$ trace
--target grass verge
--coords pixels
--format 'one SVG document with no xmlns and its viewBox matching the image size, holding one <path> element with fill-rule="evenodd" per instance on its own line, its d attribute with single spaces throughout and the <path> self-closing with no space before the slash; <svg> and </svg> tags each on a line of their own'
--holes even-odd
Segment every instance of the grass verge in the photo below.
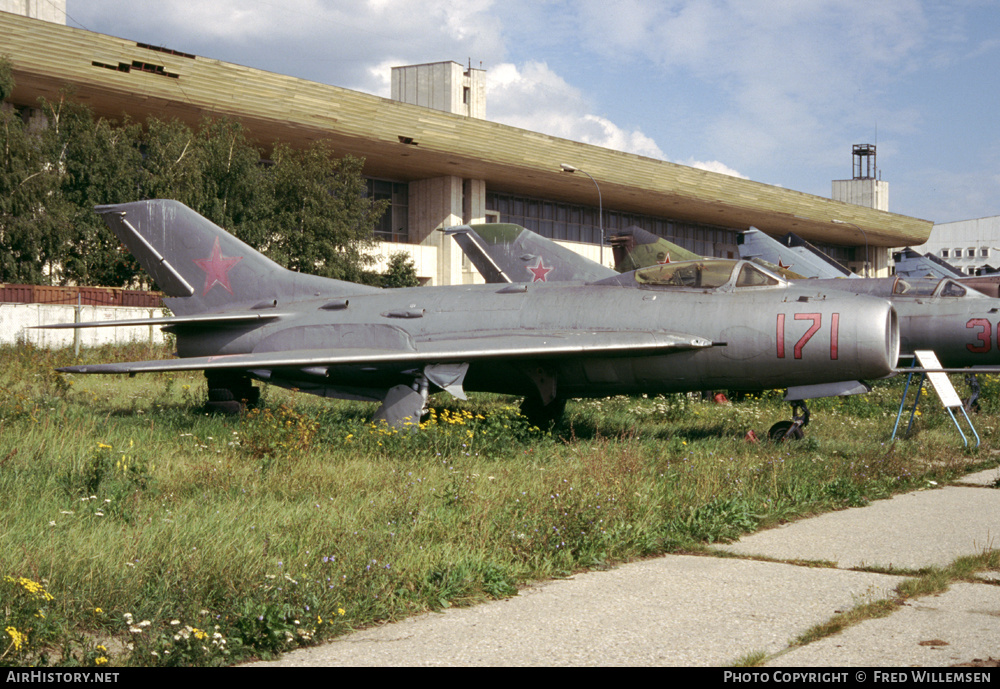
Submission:
<svg viewBox="0 0 1000 689">
<path fill-rule="evenodd" d="M 747 442 L 747 430 L 763 436 L 770 424 L 789 416 L 777 393 L 759 396 L 734 405 L 714 405 L 686 395 L 571 401 L 565 422 L 547 433 L 526 424 L 512 399 L 482 394 L 463 404 L 439 394 L 420 432 L 401 432 L 368 423 L 373 405 L 323 400 L 265 387 L 260 410 L 237 417 L 210 416 L 199 411 L 206 395 L 201 375 L 157 374 L 133 378 L 62 376 L 52 371 L 72 355 L 28 348 L 0 350 L 0 600 L 0 665 L 213 665 L 266 656 L 418 612 L 513 595 L 526 582 L 656 554 L 704 547 L 783 520 L 853 506 L 985 466 L 997 439 L 995 409 L 976 418 L 984 443 L 979 452 L 961 450 L 947 417 L 927 403 L 914 438 L 887 442 L 902 385 L 890 380 L 864 398 L 816 401 L 806 440 L 785 444 Z M 93 361 L 158 358 L 144 346 L 137 351 L 95 350 L 83 355 Z"/>
</svg>

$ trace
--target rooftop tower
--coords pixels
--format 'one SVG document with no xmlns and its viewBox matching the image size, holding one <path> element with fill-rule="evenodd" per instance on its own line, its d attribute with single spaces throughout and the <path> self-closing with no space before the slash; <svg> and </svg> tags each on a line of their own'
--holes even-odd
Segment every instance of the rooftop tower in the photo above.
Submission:
<svg viewBox="0 0 1000 689">
<path fill-rule="evenodd" d="M 391 99 L 398 101 L 481 119 L 486 118 L 485 69 L 466 68 L 452 61 L 393 67 L 391 79 Z"/>
<path fill-rule="evenodd" d="M 855 144 L 853 148 L 853 178 L 848 180 L 833 180 L 832 185 L 832 200 L 843 202 L 883 211 L 888 211 L 888 183 L 881 180 L 877 167 L 876 146 L 872 144 Z"/>
</svg>

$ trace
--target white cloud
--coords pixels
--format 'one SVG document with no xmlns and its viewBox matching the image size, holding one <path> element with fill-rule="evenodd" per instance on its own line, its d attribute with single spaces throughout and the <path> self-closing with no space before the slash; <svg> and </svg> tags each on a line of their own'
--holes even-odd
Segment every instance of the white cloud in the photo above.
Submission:
<svg viewBox="0 0 1000 689">
<path fill-rule="evenodd" d="M 491 120 L 518 127 L 576 141 L 665 160 L 666 156 L 654 140 L 637 128 L 622 128 L 607 118 L 591 113 L 592 107 L 579 89 L 570 85 L 544 63 L 529 62 L 520 67 L 509 63 L 499 64 L 487 72 L 487 111 Z"/>
<path fill-rule="evenodd" d="M 544 63 L 530 62 L 520 67 L 509 63 L 498 65 L 487 73 L 487 108 L 489 119 L 514 126 L 589 144 L 668 161 L 667 156 L 655 140 L 638 128 L 621 127 L 609 118 L 592 113 L 592 106 L 582 92 L 569 84 Z M 680 164 L 742 178 L 747 177 L 721 161 L 703 161 L 691 159 Z"/>
<path fill-rule="evenodd" d="M 706 152 L 724 152 L 741 166 L 771 159 L 791 160 L 789 153 L 815 150 L 817 143 L 845 136 L 843 131 L 869 125 L 881 114 L 884 122 L 893 117 L 879 98 L 891 81 L 914 68 L 917 51 L 933 38 L 923 6 L 916 0 L 874 4 L 866 0 L 712 0 L 653 3 L 632 1 L 611 3 L 600 0 L 585 0 L 580 6 L 583 34 L 601 36 L 603 40 L 589 44 L 591 49 L 622 64 L 622 70 L 655 72 L 658 78 L 696 86 Z"/>
<path fill-rule="evenodd" d="M 143 4 L 142 11 L 135 11 L 135 0 L 69 0 L 68 12 L 72 22 L 89 29 L 217 59 L 340 86 L 388 95 L 387 76 L 373 73 L 373 66 L 411 64 L 449 60 L 491 63 L 502 61 L 505 49 L 498 22 L 492 12 L 493 0 L 469 0 L 460 4 L 447 0 L 301 0 L 291 3 L 272 0 L 168 0 Z"/>
<path fill-rule="evenodd" d="M 736 170 L 719 161 L 706 161 L 689 160 L 681 162 L 681 164 L 691 167 L 707 171 L 731 176 L 743 179 L 749 179 L 747 176 L 740 173 Z"/>
</svg>

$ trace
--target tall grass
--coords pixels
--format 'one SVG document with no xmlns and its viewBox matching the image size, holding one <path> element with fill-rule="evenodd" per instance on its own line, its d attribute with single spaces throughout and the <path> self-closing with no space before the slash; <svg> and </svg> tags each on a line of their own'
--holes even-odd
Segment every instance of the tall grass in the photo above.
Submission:
<svg viewBox="0 0 1000 689">
<path fill-rule="evenodd" d="M 865 502 L 975 468 L 996 443 L 996 417 L 985 413 L 976 419 L 985 443 L 980 453 L 961 451 L 957 436 L 933 403 L 925 403 L 915 437 L 887 442 L 902 385 L 891 381 L 862 399 L 817 401 L 806 439 L 794 444 L 751 443 L 744 439 L 749 429 L 760 435 L 789 413 L 775 394 L 723 407 L 684 396 L 582 400 L 569 404 L 566 420 L 549 433 L 531 427 L 516 413 L 516 400 L 484 394 L 464 404 L 438 395 L 431 415 L 415 433 L 369 424 L 373 405 L 328 401 L 266 387 L 261 408 L 240 417 L 212 416 L 201 410 L 206 390 L 200 374 L 159 374 L 133 378 L 62 376 L 51 371 L 71 355 L 23 348 L 0 350 L 0 630 L 0 664 L 220 664 L 279 652 L 370 624 L 432 609 L 513 595 L 527 581 L 729 539 L 782 520 Z M 163 356 L 143 346 L 136 351 L 88 351 L 92 361 Z"/>
</svg>

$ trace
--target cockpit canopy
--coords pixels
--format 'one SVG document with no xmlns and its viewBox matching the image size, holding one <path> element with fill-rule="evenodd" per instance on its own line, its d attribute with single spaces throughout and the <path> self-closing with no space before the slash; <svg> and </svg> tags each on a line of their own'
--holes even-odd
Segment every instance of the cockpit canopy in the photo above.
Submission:
<svg viewBox="0 0 1000 689">
<path fill-rule="evenodd" d="M 918 297 L 967 297 L 986 296 L 974 290 L 970 290 L 950 278 L 936 279 L 919 278 L 915 279 L 900 279 L 896 280 L 893 290 L 893 295 L 897 296 Z"/>
<path fill-rule="evenodd" d="M 777 286 L 786 284 L 782 279 L 760 267 L 743 260 L 713 259 L 701 259 L 697 260 L 654 265 L 634 271 L 634 280 L 641 286 L 656 287 L 701 289 L 706 290 Z"/>
</svg>

